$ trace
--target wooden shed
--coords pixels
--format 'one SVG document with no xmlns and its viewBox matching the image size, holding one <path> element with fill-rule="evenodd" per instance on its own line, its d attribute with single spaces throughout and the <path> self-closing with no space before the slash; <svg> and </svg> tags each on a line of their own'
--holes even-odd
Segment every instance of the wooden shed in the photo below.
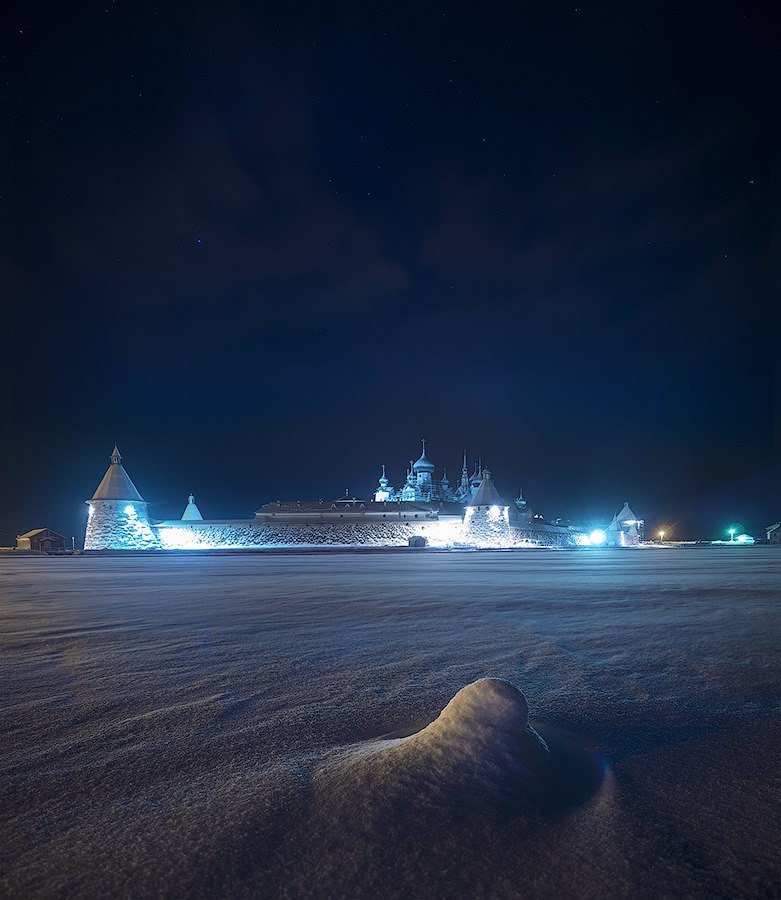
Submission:
<svg viewBox="0 0 781 900">
<path fill-rule="evenodd" d="M 16 543 L 17 549 L 22 550 L 48 551 L 53 550 L 65 550 L 65 537 L 51 529 L 43 528 L 32 530 L 24 534 L 17 536 Z"/>
</svg>

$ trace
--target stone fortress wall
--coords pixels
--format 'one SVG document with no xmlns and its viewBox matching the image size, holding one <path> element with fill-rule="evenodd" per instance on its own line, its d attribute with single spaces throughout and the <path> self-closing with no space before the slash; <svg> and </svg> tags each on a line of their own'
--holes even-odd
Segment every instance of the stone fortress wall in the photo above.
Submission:
<svg viewBox="0 0 781 900">
<path fill-rule="evenodd" d="M 460 526 L 447 521 L 413 522 L 314 523 L 310 524 L 253 522 L 212 523 L 205 520 L 198 523 L 166 524 L 157 527 L 161 549 L 250 549 L 263 547 L 272 548 L 347 546 L 374 548 L 409 546 L 410 537 L 425 537 L 428 546 L 447 547 L 460 543 Z"/>
<path fill-rule="evenodd" d="M 89 508 L 84 550 L 239 550 L 267 548 L 324 547 L 385 548 L 415 545 L 414 538 L 423 538 L 426 545 L 435 548 L 493 548 L 573 546 L 574 536 L 568 528 L 535 522 L 528 516 L 510 520 L 509 508 L 494 487 L 489 470 L 482 471 L 479 485 L 461 513 L 460 504 L 451 504 L 455 510 L 423 504 L 398 507 L 399 519 L 385 519 L 385 513 L 362 501 L 343 499 L 330 504 L 288 504 L 269 504 L 258 512 L 256 520 L 204 520 L 191 495 L 182 519 L 153 523 L 148 516 L 148 506 L 123 468 L 121 455 L 115 446 L 110 466 L 88 504 Z M 420 465 L 432 466 L 423 456 Z"/>
<path fill-rule="evenodd" d="M 428 546 L 436 548 L 481 547 L 533 547 L 570 546 L 571 540 L 567 533 L 553 534 L 533 529 L 519 529 L 504 523 L 476 531 L 460 522 L 447 521 L 407 522 L 318 523 L 306 524 L 275 522 L 231 522 L 211 523 L 205 520 L 197 523 L 166 523 L 156 527 L 161 549 L 241 549 L 349 546 L 367 548 L 409 547 L 410 538 L 424 537 Z"/>
</svg>

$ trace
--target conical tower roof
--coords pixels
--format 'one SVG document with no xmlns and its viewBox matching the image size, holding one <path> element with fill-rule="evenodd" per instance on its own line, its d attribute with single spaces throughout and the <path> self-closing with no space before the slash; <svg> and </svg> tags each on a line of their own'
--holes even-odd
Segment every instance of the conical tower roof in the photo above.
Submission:
<svg viewBox="0 0 781 900">
<path fill-rule="evenodd" d="M 637 517 L 631 509 L 627 500 L 624 505 L 624 506 L 617 516 L 617 522 L 622 523 L 629 521 L 636 521 Z"/>
<path fill-rule="evenodd" d="M 482 474 L 483 478 L 476 492 L 467 505 L 472 507 L 483 506 L 498 506 L 503 507 L 507 505 L 504 500 L 499 494 L 492 480 L 490 471 L 486 469 Z"/>
<path fill-rule="evenodd" d="M 91 499 L 96 500 L 120 500 L 139 501 L 143 502 L 143 498 L 133 483 L 122 465 L 122 458 L 116 444 L 111 455 L 111 463 Z"/>
<path fill-rule="evenodd" d="M 195 498 L 193 494 L 190 494 L 188 498 L 188 503 L 182 515 L 182 521 L 192 521 L 203 520 L 203 517 L 195 502 Z"/>
</svg>

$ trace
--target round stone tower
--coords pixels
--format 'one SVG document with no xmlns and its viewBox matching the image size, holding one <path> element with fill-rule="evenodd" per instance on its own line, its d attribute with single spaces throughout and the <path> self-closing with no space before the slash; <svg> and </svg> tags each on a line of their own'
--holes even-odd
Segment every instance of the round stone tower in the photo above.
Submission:
<svg viewBox="0 0 781 900">
<path fill-rule="evenodd" d="M 148 516 L 148 506 L 123 467 L 121 456 L 116 445 L 110 457 L 110 465 L 94 494 L 87 502 L 89 508 L 84 550 L 154 550 L 160 548 L 160 542 Z"/>
<path fill-rule="evenodd" d="M 482 470 L 482 479 L 476 492 L 469 501 L 465 510 L 464 525 L 464 534 L 467 542 L 478 547 L 511 547 L 513 542 L 509 523 L 508 506 L 497 490 L 492 480 L 490 470 Z"/>
</svg>

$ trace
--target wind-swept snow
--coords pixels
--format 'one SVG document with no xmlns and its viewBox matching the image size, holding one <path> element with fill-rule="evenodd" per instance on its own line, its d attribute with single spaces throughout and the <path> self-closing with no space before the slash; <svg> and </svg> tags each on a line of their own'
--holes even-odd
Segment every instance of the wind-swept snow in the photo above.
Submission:
<svg viewBox="0 0 781 900">
<path fill-rule="evenodd" d="M 2 728 L 0 740 L 0 893 L 11 896 L 516 897 L 751 897 L 772 895 L 781 877 L 777 860 L 781 555 L 773 547 L 655 552 L 318 554 L 215 557 L 0 558 L 0 668 Z"/>
</svg>

